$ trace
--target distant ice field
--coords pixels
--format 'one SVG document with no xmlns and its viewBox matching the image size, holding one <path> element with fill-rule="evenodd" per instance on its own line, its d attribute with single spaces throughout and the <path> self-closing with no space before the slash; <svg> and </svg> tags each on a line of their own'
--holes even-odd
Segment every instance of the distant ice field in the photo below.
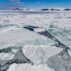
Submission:
<svg viewBox="0 0 71 71">
<path fill-rule="evenodd" d="M 18 10 L 0 10 L 0 13 L 13 14 L 17 14 L 15 13 L 21 14 L 25 14 L 23 15 L 28 14 L 48 14 L 61 13 L 70 13 L 71 11 L 30 11 Z"/>
</svg>

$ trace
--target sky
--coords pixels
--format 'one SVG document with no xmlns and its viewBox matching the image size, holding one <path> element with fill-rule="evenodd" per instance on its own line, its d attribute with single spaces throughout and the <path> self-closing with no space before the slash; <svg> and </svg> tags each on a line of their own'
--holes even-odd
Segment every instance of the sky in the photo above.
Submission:
<svg viewBox="0 0 71 71">
<path fill-rule="evenodd" d="M 0 9 L 5 8 L 18 7 L 32 8 L 71 8 L 71 0 L 0 0 Z"/>
</svg>

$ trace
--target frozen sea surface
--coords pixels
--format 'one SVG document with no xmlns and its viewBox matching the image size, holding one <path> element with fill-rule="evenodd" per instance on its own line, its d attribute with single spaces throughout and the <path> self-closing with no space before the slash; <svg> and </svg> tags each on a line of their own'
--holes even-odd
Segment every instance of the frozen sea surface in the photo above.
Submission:
<svg viewBox="0 0 71 71">
<path fill-rule="evenodd" d="M 71 69 L 71 12 L 52 12 L 41 14 L 40 13 L 34 14 L 36 13 L 30 14 L 31 13 L 24 15 L 26 14 L 14 12 L 13 13 L 11 12 L 0 12 L 0 71 L 21 71 L 26 70 L 24 71 L 29 71 L 30 68 L 30 71 L 62 71 L 70 71 Z M 27 29 L 26 27 L 27 25 Z"/>
</svg>

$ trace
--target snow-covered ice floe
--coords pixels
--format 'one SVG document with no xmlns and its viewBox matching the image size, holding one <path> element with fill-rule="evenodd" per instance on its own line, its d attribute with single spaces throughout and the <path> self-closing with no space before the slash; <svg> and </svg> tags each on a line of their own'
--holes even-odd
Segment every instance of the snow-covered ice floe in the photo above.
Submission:
<svg viewBox="0 0 71 71">
<path fill-rule="evenodd" d="M 29 65 L 31 64 L 12 64 L 8 70 L 6 71 L 47 71 L 45 70 L 50 71 L 56 71 L 50 68 L 46 65 L 34 66 Z"/>
<path fill-rule="evenodd" d="M 29 71 L 71 71 L 71 16 L 70 18 L 71 14 L 70 12 L 48 12 L 50 13 L 38 14 L 26 14 L 26 15 L 22 13 L 15 13 L 11 14 L 4 13 L 0 13 L 0 71 L 23 71 L 23 70 L 27 71 L 31 70 Z M 29 27 L 26 27 L 27 26 Z"/>
<path fill-rule="evenodd" d="M 25 45 L 27 46 L 23 47 L 23 50 L 22 48 L 24 55 L 25 53 L 25 56 L 31 60 L 34 64 L 35 65 L 46 64 L 47 59 L 50 57 L 55 55 L 59 53 L 63 50 L 62 48 L 58 48 L 54 46 L 44 45 L 37 46 L 35 45 Z"/>
</svg>

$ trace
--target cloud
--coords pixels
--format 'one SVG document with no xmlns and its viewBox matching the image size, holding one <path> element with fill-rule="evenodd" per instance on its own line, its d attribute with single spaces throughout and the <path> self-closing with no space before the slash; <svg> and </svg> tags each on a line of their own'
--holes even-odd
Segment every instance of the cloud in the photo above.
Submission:
<svg viewBox="0 0 71 71">
<path fill-rule="evenodd" d="M 17 3 L 15 4 L 20 4 L 21 0 L 9 0 L 12 2 Z"/>
</svg>

